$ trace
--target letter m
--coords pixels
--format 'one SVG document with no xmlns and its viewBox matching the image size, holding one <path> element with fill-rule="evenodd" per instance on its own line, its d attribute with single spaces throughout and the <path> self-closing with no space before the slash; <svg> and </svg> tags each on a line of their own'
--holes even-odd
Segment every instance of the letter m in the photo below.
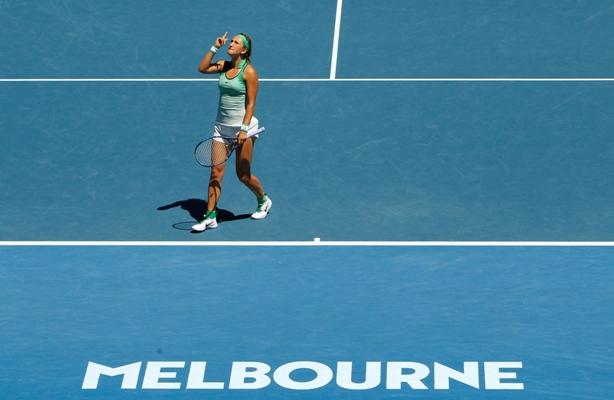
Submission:
<svg viewBox="0 0 614 400">
<path fill-rule="evenodd" d="M 114 368 L 92 362 L 88 362 L 87 368 L 81 389 L 97 389 L 99 380 L 101 375 L 113 377 L 119 375 L 123 375 L 121 389 L 136 389 L 140 372 L 142 362 L 138 362 Z"/>
</svg>

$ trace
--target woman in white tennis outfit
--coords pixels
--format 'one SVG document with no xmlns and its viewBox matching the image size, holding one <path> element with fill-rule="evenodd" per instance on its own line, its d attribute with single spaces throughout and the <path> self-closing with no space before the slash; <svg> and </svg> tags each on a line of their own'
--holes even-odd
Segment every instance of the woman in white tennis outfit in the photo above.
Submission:
<svg viewBox="0 0 614 400">
<path fill-rule="evenodd" d="M 254 145 L 257 137 L 258 120 L 253 116 L 258 88 L 258 77 L 255 69 L 250 62 L 250 58 L 252 46 L 250 38 L 245 34 L 238 34 L 231 39 L 227 52 L 231 59 L 230 61 L 222 60 L 212 63 L 213 55 L 228 41 L 226 32 L 223 36 L 216 39 L 215 43 L 200 62 L 199 71 L 206 74 L 219 73 L 219 80 L 218 85 L 220 93 L 218 113 L 214 129 L 213 137 L 218 137 L 220 141 L 231 140 L 237 140 L 236 159 L 236 172 L 238 177 L 254 194 L 258 201 L 257 210 L 250 216 L 254 219 L 262 219 L 266 217 L 272 205 L 272 201 L 266 194 L 259 179 L 251 173 L 251 168 Z M 217 216 L 216 207 L 221 194 L 221 186 L 226 167 L 226 163 L 212 167 L 208 189 L 207 210 L 202 221 L 192 226 L 193 231 L 201 231 L 217 227 Z"/>
</svg>

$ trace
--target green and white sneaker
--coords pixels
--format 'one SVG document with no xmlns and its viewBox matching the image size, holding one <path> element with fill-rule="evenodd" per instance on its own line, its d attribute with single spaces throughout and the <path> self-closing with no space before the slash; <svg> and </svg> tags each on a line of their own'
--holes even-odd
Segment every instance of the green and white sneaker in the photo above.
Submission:
<svg viewBox="0 0 614 400">
<path fill-rule="evenodd" d="M 204 219 L 199 223 L 192 226 L 192 231 L 202 232 L 208 229 L 212 229 L 217 228 L 218 224 L 216 219 L 217 211 L 206 211 L 208 212 L 204 215 Z"/>
<path fill-rule="evenodd" d="M 258 200 L 258 206 L 256 212 L 254 212 L 251 216 L 252 219 L 257 219 L 257 220 L 266 218 L 272 206 L 272 202 L 270 198 L 265 194 L 264 197 Z"/>
</svg>

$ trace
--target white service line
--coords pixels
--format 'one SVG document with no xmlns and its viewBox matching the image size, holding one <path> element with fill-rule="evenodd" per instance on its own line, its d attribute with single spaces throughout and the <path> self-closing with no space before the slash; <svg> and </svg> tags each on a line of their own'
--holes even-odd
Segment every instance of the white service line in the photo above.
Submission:
<svg viewBox="0 0 614 400">
<path fill-rule="evenodd" d="M 333 42 L 332 55 L 331 59 L 330 80 L 335 80 L 336 78 L 337 61 L 338 55 L 338 49 L 340 33 L 341 16 L 342 12 L 343 0 L 337 0 L 337 4 L 335 22 Z"/>
<path fill-rule="evenodd" d="M 221 247 L 300 247 L 316 246 L 337 247 L 614 247 L 614 242 L 600 241 L 471 241 L 323 241 L 315 239 L 311 241 L 214 241 L 206 242 L 184 241 L 0 241 L 0 246 L 9 247 L 37 246 L 48 247 L 82 247 L 86 246 L 103 247 Z"/>
</svg>

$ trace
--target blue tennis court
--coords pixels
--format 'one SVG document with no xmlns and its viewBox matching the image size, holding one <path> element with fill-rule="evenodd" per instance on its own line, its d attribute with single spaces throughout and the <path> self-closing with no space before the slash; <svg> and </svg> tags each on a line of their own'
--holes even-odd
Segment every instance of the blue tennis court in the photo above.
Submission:
<svg viewBox="0 0 614 400">
<path fill-rule="evenodd" d="M 148 398 L 370 398 L 607 399 L 612 388 L 612 280 L 610 247 L 493 247 L 494 242 L 612 242 L 614 235 L 614 121 L 611 110 L 614 99 L 614 3 L 610 0 L 498 0 L 404 0 L 240 1 L 222 5 L 214 1 L 138 2 L 0 0 L 0 185 L 0 275 L 7 283 L 0 292 L 0 361 L 11 367 L 0 380 L 0 397 L 13 399 Z M 433 367 L 435 361 L 459 370 L 465 362 L 510 361 L 524 363 L 516 378 L 526 386 L 521 391 L 487 390 L 456 382 L 449 391 L 435 390 L 433 374 L 423 380 L 430 390 L 387 390 L 383 384 L 370 391 L 348 391 L 334 385 L 300 393 L 272 385 L 260 391 L 121 391 L 121 378 L 103 378 L 97 391 L 81 390 L 88 361 L 115 366 L 156 361 L 209 361 L 212 379 L 224 380 L 231 362 L 256 360 L 276 368 L 286 363 L 306 360 L 325 364 L 412 361 Z M 275 205 L 264 222 L 249 219 L 257 202 L 229 168 L 218 207 L 219 228 L 196 234 L 189 229 L 204 214 L 209 170 L 195 164 L 194 145 L 211 134 L 218 104 L 216 75 L 199 75 L 197 65 L 216 37 L 226 32 L 247 32 L 254 40 L 252 60 L 261 78 L 256 115 L 267 130 L 257 142 L 253 167 Z M 450 247 L 361 247 L 358 242 L 450 241 Z M 315 238 L 358 246 L 277 246 L 280 242 L 311 241 Z M 117 242 L 117 246 L 74 247 L 76 241 Z M 124 241 L 161 241 L 163 246 L 125 247 Z M 232 242 L 267 241 L 267 247 L 236 247 Z M 493 242 L 485 247 L 456 247 L 457 242 Z M 36 241 L 43 245 L 22 246 L 24 241 Z M 185 384 L 185 369 L 176 378 Z"/>
<path fill-rule="evenodd" d="M 212 248 L 25 247 L 4 249 L 0 270 L 5 283 L 0 296 L 3 344 L 0 357 L 9 368 L 0 381 L 7 398 L 64 398 L 255 398 L 355 398 L 554 399 L 605 399 L 612 390 L 612 265 L 614 254 L 610 248 L 428 248 L 335 247 L 327 248 L 250 247 Z M 435 390 L 432 375 L 423 381 L 427 390 L 412 390 L 407 384 L 400 390 L 386 390 L 384 384 L 370 390 L 344 390 L 332 383 L 318 390 L 294 391 L 273 384 L 261 390 L 185 390 L 186 370 L 174 369 L 178 376 L 163 382 L 183 382 L 182 390 L 141 390 L 120 390 L 121 377 L 101 377 L 96 390 L 81 390 L 88 361 L 114 367 L 141 361 L 208 361 L 208 381 L 227 382 L 230 363 L 237 361 L 259 361 L 275 368 L 289 362 L 306 360 L 332 365 L 341 360 L 355 363 L 355 382 L 363 380 L 366 361 L 415 361 L 433 367 L 434 361 L 461 370 L 464 362 L 501 361 L 523 362 L 514 379 L 504 381 L 524 383 L 524 390 L 484 390 L 484 380 L 478 390 L 453 381 L 449 390 Z M 295 379 L 308 380 L 314 378 L 308 374 Z"/>
<path fill-rule="evenodd" d="M 611 240 L 614 226 L 611 201 L 614 197 L 611 134 L 614 123 L 608 106 L 614 101 L 614 86 L 591 83 L 417 83 L 264 83 L 259 104 L 267 130 L 257 143 L 254 168 L 276 205 L 268 220 L 256 222 L 243 218 L 255 209 L 255 199 L 230 170 L 219 206 L 227 220 L 218 229 L 195 235 L 172 226 L 200 218 L 204 210 L 208 170 L 197 165 L 192 154 L 195 143 L 205 137 L 216 104 L 205 99 L 214 97 L 215 85 L 211 83 L 101 83 L 3 84 L 2 89 L 8 108 L 5 123 L 17 131 L 8 130 L 2 150 L 1 173 L 8 188 L 1 195 L 4 216 L 0 237 L 6 240 L 309 240 L 315 237 L 338 240 Z M 298 103 L 288 106 L 288 98 L 295 98 Z M 364 107 L 374 101 L 377 107 Z"/>
</svg>

